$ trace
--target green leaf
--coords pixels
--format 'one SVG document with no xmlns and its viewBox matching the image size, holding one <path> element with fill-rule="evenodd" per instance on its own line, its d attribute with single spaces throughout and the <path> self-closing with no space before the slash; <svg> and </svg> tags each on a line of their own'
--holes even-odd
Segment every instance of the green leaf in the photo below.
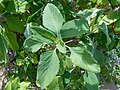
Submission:
<svg viewBox="0 0 120 90">
<path fill-rule="evenodd" d="M 18 50 L 19 48 L 19 44 L 17 42 L 16 35 L 12 32 L 6 32 L 7 38 L 7 40 L 10 46 L 13 50 Z"/>
<path fill-rule="evenodd" d="M 58 38 L 51 32 L 47 30 L 41 26 L 39 26 L 33 23 L 31 23 L 30 28 L 33 34 L 38 34 L 45 38 L 50 40 L 54 42 L 59 42 Z"/>
<path fill-rule="evenodd" d="M 6 64 L 8 62 L 8 58 L 7 54 L 8 50 L 7 48 L 7 44 L 3 36 L 0 34 L 0 51 L 1 55 L 0 56 L 0 60 L 4 60 Z"/>
<path fill-rule="evenodd" d="M 85 83 L 86 81 L 87 89 L 90 90 L 99 90 L 99 82 L 96 75 L 94 74 L 96 73 L 89 72 L 85 72 L 84 77 L 83 75 L 84 79 Z"/>
<path fill-rule="evenodd" d="M 66 90 L 64 88 L 63 81 L 62 77 L 58 76 L 57 75 L 47 88 L 47 90 Z"/>
<path fill-rule="evenodd" d="M 65 54 L 66 52 L 66 48 L 64 44 L 62 46 L 59 42 L 56 46 L 56 47 L 60 52 Z"/>
<path fill-rule="evenodd" d="M 19 84 L 20 86 L 21 87 L 17 90 L 27 90 L 28 87 L 31 83 L 27 81 L 24 81 Z"/>
<path fill-rule="evenodd" d="M 111 4 L 116 5 L 116 4 L 120 4 L 120 0 L 111 0 Z"/>
<path fill-rule="evenodd" d="M 7 83 L 4 89 L 5 90 L 12 90 L 11 87 L 12 82 L 10 81 L 8 82 Z"/>
<path fill-rule="evenodd" d="M 41 55 L 41 59 L 38 66 L 37 73 L 37 79 L 42 89 L 43 88 L 44 88 L 50 84 L 57 74 L 59 70 L 59 59 L 56 53 L 56 50 L 52 51 L 50 51 L 46 52 Z"/>
<path fill-rule="evenodd" d="M 43 25 L 50 30 L 56 33 L 57 35 L 59 33 L 62 26 L 64 20 L 58 8 L 54 5 L 50 3 L 48 3 L 45 8 L 43 12 Z"/>
<path fill-rule="evenodd" d="M 18 19 L 19 18 L 12 16 L 7 17 L 7 21 L 6 19 L 9 29 L 15 32 L 23 33 L 24 31 L 24 23 Z"/>
<path fill-rule="evenodd" d="M 119 18 L 119 16 L 120 12 L 112 10 L 111 9 L 108 15 L 107 14 L 108 19 L 114 20 Z"/>
<path fill-rule="evenodd" d="M 66 66 L 68 69 L 72 69 L 73 68 L 73 64 L 71 59 L 67 56 L 65 56 L 65 61 L 64 61 Z"/>
<path fill-rule="evenodd" d="M 80 36 L 87 32 L 89 29 L 89 27 L 87 21 L 83 19 L 76 19 L 74 20 L 73 20 L 66 22 L 63 26 L 61 30 L 61 34 L 62 38 L 67 38 L 71 37 Z"/>
<path fill-rule="evenodd" d="M 91 52 L 88 52 L 85 48 L 81 47 L 71 47 L 73 48 L 69 48 L 71 52 L 71 56 L 70 57 L 72 61 L 75 65 L 80 67 L 86 70 L 93 72 L 100 72 L 100 67 L 96 61 L 92 56 L 90 53 Z"/>
<path fill-rule="evenodd" d="M 25 40 L 23 45 L 25 49 L 26 49 L 31 52 L 35 52 L 39 50 L 43 44 L 44 43 L 46 42 L 42 41 L 42 39 L 38 38 L 37 37 L 32 35 L 32 36 L 29 37 Z"/>
<path fill-rule="evenodd" d="M 93 48 L 93 57 L 97 60 L 100 65 L 103 65 L 105 60 L 104 54 L 95 48 Z"/>
<path fill-rule="evenodd" d="M 18 90 L 20 81 L 18 77 L 13 80 L 11 80 L 8 82 L 7 83 L 4 90 Z"/>
<path fill-rule="evenodd" d="M 26 26 L 25 33 L 24 31 L 24 36 L 27 38 L 32 35 L 32 32 L 30 30 L 30 26 L 29 22 Z"/>
<path fill-rule="evenodd" d="M 17 90 L 19 87 L 20 79 L 18 77 L 16 78 L 12 81 L 11 87 L 12 89 L 10 90 Z"/>
<path fill-rule="evenodd" d="M 120 18 L 118 21 L 114 23 L 114 28 L 115 26 L 114 31 L 117 35 L 118 34 L 120 33 Z"/>
<path fill-rule="evenodd" d="M 116 17 L 114 17 L 114 19 L 112 17 L 110 18 L 109 14 L 108 16 L 106 15 L 102 19 L 100 19 L 100 21 L 99 21 L 99 25 L 103 24 L 105 22 L 106 25 L 109 25 L 115 22 L 115 21 L 117 21 L 117 19 L 115 19 Z M 111 19 L 112 18 L 112 19 Z"/>
<path fill-rule="evenodd" d="M 108 30 L 106 23 L 103 22 L 100 28 L 105 35 L 106 35 L 107 39 L 107 44 L 105 45 L 109 45 L 111 42 L 111 38 L 109 37 Z"/>
<path fill-rule="evenodd" d="M 8 3 L 7 11 L 9 12 L 16 13 L 14 14 L 19 13 L 24 13 L 26 11 L 28 2 L 24 0 L 10 0 L 9 5 Z"/>
</svg>

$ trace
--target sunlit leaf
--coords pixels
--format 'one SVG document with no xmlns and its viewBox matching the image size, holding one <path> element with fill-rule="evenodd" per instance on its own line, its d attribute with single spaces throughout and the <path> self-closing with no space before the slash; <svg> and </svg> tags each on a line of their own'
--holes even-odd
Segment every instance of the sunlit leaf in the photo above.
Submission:
<svg viewBox="0 0 120 90">
<path fill-rule="evenodd" d="M 41 55 L 41 59 L 38 66 L 37 73 L 37 79 L 42 89 L 43 88 L 44 88 L 50 84 L 57 74 L 59 70 L 59 59 L 56 53 L 56 50 L 52 51 L 50 51 L 46 52 Z"/>
<path fill-rule="evenodd" d="M 80 67 L 86 70 L 93 72 L 100 72 L 100 67 L 96 61 L 92 56 L 85 48 L 81 47 L 73 47 L 71 48 L 70 49 L 71 53 L 70 57 L 72 61 L 75 65 Z"/>
<path fill-rule="evenodd" d="M 45 8 L 43 12 L 43 25 L 50 30 L 58 34 L 59 33 L 62 26 L 64 20 L 58 8 L 54 5 L 50 3 L 48 3 Z"/>
</svg>

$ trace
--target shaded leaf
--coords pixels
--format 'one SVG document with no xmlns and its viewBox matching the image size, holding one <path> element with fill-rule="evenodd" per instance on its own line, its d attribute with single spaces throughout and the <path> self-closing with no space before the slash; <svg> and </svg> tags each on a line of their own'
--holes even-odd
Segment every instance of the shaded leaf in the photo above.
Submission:
<svg viewBox="0 0 120 90">
<path fill-rule="evenodd" d="M 84 77 L 83 75 L 84 79 L 85 83 L 86 82 L 87 89 L 90 90 L 99 90 L 99 82 L 96 75 L 94 74 L 96 73 L 88 72 L 89 71 L 85 72 Z"/>
<path fill-rule="evenodd" d="M 107 39 L 107 44 L 108 46 L 111 42 L 111 38 L 109 37 L 107 25 L 103 22 L 100 28 L 105 35 L 106 35 Z"/>
<path fill-rule="evenodd" d="M 63 80 L 62 77 L 58 76 L 57 75 L 47 88 L 47 90 L 64 90 Z"/>
<path fill-rule="evenodd" d="M 114 23 L 114 28 L 115 26 L 114 31 L 116 34 L 120 34 L 120 18 L 118 21 Z"/>
<path fill-rule="evenodd" d="M 19 32 L 20 33 L 24 32 L 24 23 L 18 19 L 18 18 L 13 16 L 9 16 L 7 19 L 7 22 L 9 29 L 15 32 Z"/>
<path fill-rule="evenodd" d="M 97 60 L 100 65 L 103 65 L 105 60 L 104 54 L 95 48 L 93 50 L 93 57 Z"/>
<path fill-rule="evenodd" d="M 80 36 L 87 32 L 89 29 L 89 27 L 87 21 L 83 19 L 76 19 L 74 20 L 73 20 L 66 22 L 63 26 L 61 30 L 61 34 L 62 38 L 67 38 L 71 37 Z"/>
<path fill-rule="evenodd" d="M 6 64 L 8 62 L 8 58 L 7 54 L 8 50 L 7 48 L 7 44 L 3 36 L 0 34 L 0 51 L 1 53 L 0 60 L 4 60 Z"/>
<path fill-rule="evenodd" d="M 17 13 L 24 13 L 26 10 L 28 2 L 24 0 L 10 0 L 10 4 L 9 2 L 7 9 L 8 12 Z"/>
<path fill-rule="evenodd" d="M 13 50 L 18 50 L 19 48 L 19 44 L 17 42 L 16 35 L 12 32 L 6 32 L 7 38 L 7 40 L 10 46 Z"/>
</svg>

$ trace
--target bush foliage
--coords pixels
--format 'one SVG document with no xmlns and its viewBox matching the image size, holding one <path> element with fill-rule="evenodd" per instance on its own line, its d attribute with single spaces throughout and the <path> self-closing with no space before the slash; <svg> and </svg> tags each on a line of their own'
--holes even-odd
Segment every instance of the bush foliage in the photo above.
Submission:
<svg viewBox="0 0 120 90">
<path fill-rule="evenodd" d="M 5 67 L 7 71 L 7 75 L 9 79 L 5 87 L 5 90 L 29 90 L 33 89 L 34 90 L 38 89 L 38 90 L 42 89 L 49 90 L 99 90 L 102 86 L 104 81 L 113 82 L 119 87 L 120 83 L 120 34 L 120 9 L 119 4 L 120 6 L 120 0 L 1 0 L 0 3 L 0 63 Z"/>
</svg>

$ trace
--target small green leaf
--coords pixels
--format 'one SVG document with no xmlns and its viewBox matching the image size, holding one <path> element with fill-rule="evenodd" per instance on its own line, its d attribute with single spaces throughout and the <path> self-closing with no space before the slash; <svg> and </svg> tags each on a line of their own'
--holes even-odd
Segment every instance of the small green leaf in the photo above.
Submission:
<svg viewBox="0 0 120 90">
<path fill-rule="evenodd" d="M 4 90 L 18 90 L 20 81 L 18 77 L 13 80 L 10 80 L 6 85 Z"/>
<path fill-rule="evenodd" d="M 43 12 L 43 25 L 50 30 L 56 33 L 57 35 L 59 33 L 62 26 L 64 20 L 58 8 L 54 5 L 50 3 L 48 3 L 45 8 Z"/>
<path fill-rule="evenodd" d="M 66 22 L 63 26 L 61 30 L 61 34 L 62 38 L 67 38 L 71 37 L 80 36 L 87 32 L 89 29 L 89 27 L 87 21 L 83 19 L 76 19 L 74 20 L 73 20 Z"/>
<path fill-rule="evenodd" d="M 115 26 L 114 31 L 116 34 L 120 34 L 120 19 L 114 23 L 114 28 Z"/>
<path fill-rule="evenodd" d="M 47 86 L 52 82 L 54 78 L 57 74 L 59 70 L 59 59 L 56 53 L 56 50 L 52 51 L 50 51 L 46 52 L 41 55 L 41 59 L 38 66 L 37 73 L 37 79 L 41 87 L 42 88 L 46 88 L 46 86 Z"/>
<path fill-rule="evenodd" d="M 85 48 L 81 47 L 72 47 L 71 49 L 70 47 L 71 55 L 70 57 L 72 61 L 75 65 L 80 67 L 86 70 L 93 72 L 100 72 L 100 67 L 96 61 L 92 56 L 90 53 L 91 52 L 88 52 Z"/>
<path fill-rule="evenodd" d="M 3 36 L 0 34 L 0 60 L 4 60 L 6 64 L 8 62 L 8 58 L 7 53 L 8 53 L 7 44 Z"/>
<path fill-rule="evenodd" d="M 71 60 L 68 56 L 65 56 L 65 64 L 67 68 L 71 69 L 73 66 L 73 64 Z"/>
<path fill-rule="evenodd" d="M 28 87 L 31 83 L 32 82 L 24 81 L 19 84 L 20 86 L 21 87 L 17 90 L 27 90 Z"/>
<path fill-rule="evenodd" d="M 26 26 L 25 33 L 24 31 L 24 36 L 27 38 L 32 35 L 32 32 L 30 30 L 30 26 L 29 22 Z"/>
<path fill-rule="evenodd" d="M 16 35 L 12 32 L 6 32 L 7 38 L 7 40 L 10 46 L 13 50 L 18 50 L 19 48 L 19 44 L 17 42 Z"/>
<path fill-rule="evenodd" d="M 12 82 L 11 86 L 12 90 L 17 90 L 19 87 L 20 80 L 17 76 L 17 78 L 15 78 Z"/>
<path fill-rule="evenodd" d="M 19 13 L 24 13 L 26 10 L 28 2 L 24 0 L 10 0 L 9 5 L 8 3 L 7 11 L 9 12 L 16 13 L 14 14 Z"/>
<path fill-rule="evenodd" d="M 59 42 L 56 46 L 57 49 L 62 53 L 66 53 L 66 49 L 65 45 L 61 45 Z"/>
<path fill-rule="evenodd" d="M 106 35 L 107 39 L 107 44 L 108 46 L 111 42 L 111 38 L 109 37 L 108 30 L 106 23 L 103 22 L 100 28 L 105 35 Z"/>
<path fill-rule="evenodd" d="M 12 90 L 11 87 L 12 82 L 10 81 L 8 82 L 7 83 L 4 89 L 5 90 Z"/>
<path fill-rule="evenodd" d="M 95 48 L 93 48 L 93 57 L 97 60 L 100 65 L 103 65 L 105 60 L 104 54 L 100 52 L 100 51 Z"/>
<path fill-rule="evenodd" d="M 64 88 L 63 81 L 62 77 L 58 76 L 57 75 L 47 88 L 47 90 L 66 90 Z"/>
<path fill-rule="evenodd" d="M 85 83 L 86 82 L 87 89 L 90 90 L 99 90 L 99 82 L 96 75 L 94 74 L 96 73 L 88 72 L 89 71 L 85 72 L 84 77 L 83 75 L 84 79 Z"/>
</svg>

